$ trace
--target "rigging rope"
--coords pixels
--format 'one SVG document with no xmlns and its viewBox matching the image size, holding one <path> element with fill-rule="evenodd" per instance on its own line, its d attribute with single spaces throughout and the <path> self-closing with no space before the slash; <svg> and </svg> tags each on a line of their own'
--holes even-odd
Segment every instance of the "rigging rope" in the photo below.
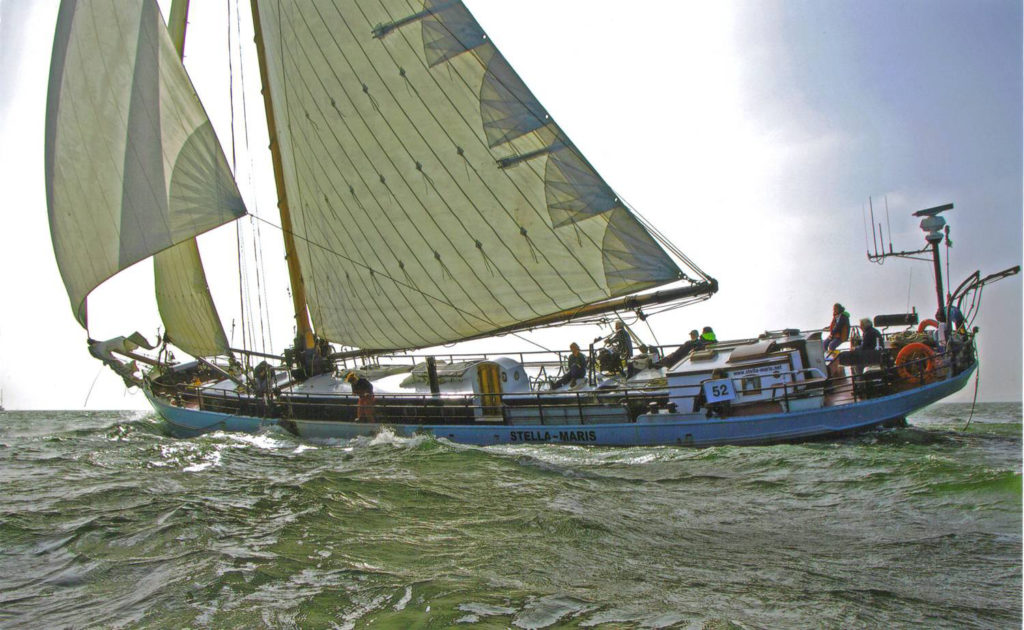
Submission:
<svg viewBox="0 0 1024 630">
<path fill-rule="evenodd" d="M 100 375 L 106 366 L 103 364 L 101 364 L 94 379 L 91 384 L 84 401 L 83 402 L 83 407 L 87 406 L 88 401 L 94 388 L 97 381 Z"/>
<path fill-rule="evenodd" d="M 261 233 L 257 222 L 253 229 L 253 244 L 256 280 L 257 284 L 258 316 L 260 331 L 261 350 L 266 353 L 273 345 L 270 329 L 266 324 L 270 319 L 269 306 L 269 298 L 266 285 L 263 281 L 265 270 L 261 241 Z M 243 135 L 249 164 L 248 169 L 248 179 L 250 183 L 250 190 L 254 189 L 252 177 L 254 169 L 253 153 L 250 149 L 251 145 L 248 123 L 248 109 L 245 86 L 245 71 L 244 56 L 241 43 L 241 13 L 239 5 L 239 0 L 235 0 L 234 22 L 236 30 L 235 44 L 237 49 L 239 70 L 239 80 L 241 84 L 241 100 Z M 259 195 L 254 195 L 254 212 L 258 210 L 258 203 Z M 234 135 L 234 115 L 235 107 L 232 101 L 232 132 Z M 229 7 L 229 31 L 230 29 L 230 5 Z"/>
<path fill-rule="evenodd" d="M 975 389 L 970 412 L 969 418 L 962 431 L 966 431 L 972 421 L 974 413 L 978 395 L 980 380 L 980 357 L 976 355 L 975 359 L 977 364 L 975 379 Z"/>
<path fill-rule="evenodd" d="M 250 356 L 247 352 L 250 348 L 247 332 L 247 326 L 244 271 L 243 238 L 241 227 L 241 222 L 236 222 L 236 253 L 238 265 L 239 297 L 239 308 L 241 324 L 242 350 L 246 351 L 243 358 L 246 371 L 248 371 L 250 362 Z M 235 127 L 234 96 L 234 83 L 231 11 L 231 0 L 225 0 L 227 13 L 227 55 L 229 79 L 228 84 L 229 107 L 230 111 L 231 164 L 232 174 L 237 173 L 237 159 Z"/>
</svg>

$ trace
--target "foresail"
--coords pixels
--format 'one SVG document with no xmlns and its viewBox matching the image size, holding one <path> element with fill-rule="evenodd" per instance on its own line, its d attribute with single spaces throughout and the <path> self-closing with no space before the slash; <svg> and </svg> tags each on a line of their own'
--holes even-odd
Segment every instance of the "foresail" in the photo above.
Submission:
<svg viewBox="0 0 1024 630">
<path fill-rule="evenodd" d="M 474 337 L 586 305 L 684 279 L 684 273 L 588 163 L 519 78 L 460 1 L 404 0 L 344 1 L 285 0 L 258 4 L 280 153 L 310 311 L 321 336 L 360 348 L 385 349 L 420 347 Z"/>
<path fill-rule="evenodd" d="M 46 187 L 53 247 L 76 316 L 84 326 L 86 321 L 85 297 L 104 280 L 138 261 L 245 214 L 245 209 L 212 127 L 179 60 L 154 0 L 64 0 L 60 6 L 51 65 L 46 131 Z"/>
<path fill-rule="evenodd" d="M 216 311 L 203 269 L 196 241 L 190 239 L 157 254 L 154 258 L 154 278 L 159 311 L 170 342 L 193 356 L 206 357 L 230 354 L 228 342 L 221 322 Z"/>
<path fill-rule="evenodd" d="M 158 309 L 165 328 L 165 339 L 194 356 L 205 357 L 230 354 L 228 342 L 208 285 L 196 239 L 191 238 L 158 253 L 153 256 L 155 290 Z M 179 57 L 183 59 L 189 0 L 173 0 L 168 20 L 168 31 Z"/>
</svg>

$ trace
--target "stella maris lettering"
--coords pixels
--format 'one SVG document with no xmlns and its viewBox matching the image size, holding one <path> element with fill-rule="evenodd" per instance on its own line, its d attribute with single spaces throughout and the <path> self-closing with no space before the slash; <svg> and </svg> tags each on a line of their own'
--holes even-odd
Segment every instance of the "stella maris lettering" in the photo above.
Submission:
<svg viewBox="0 0 1024 630">
<path fill-rule="evenodd" d="M 549 431 L 514 431 L 510 432 L 510 442 L 544 442 L 548 441 L 571 442 L 591 442 L 596 441 L 596 432 L 593 430 L 578 430 L 576 431 L 558 431 L 553 433 Z"/>
</svg>

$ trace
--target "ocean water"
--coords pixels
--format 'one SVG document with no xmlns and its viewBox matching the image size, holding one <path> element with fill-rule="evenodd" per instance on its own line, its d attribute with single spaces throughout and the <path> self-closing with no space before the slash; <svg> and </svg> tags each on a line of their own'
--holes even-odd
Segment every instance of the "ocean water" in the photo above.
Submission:
<svg viewBox="0 0 1024 630">
<path fill-rule="evenodd" d="M 12 412 L 0 413 L 0 627 L 7 628 L 918 628 L 1021 628 L 1022 549 L 1021 404 L 979 404 L 972 412 L 969 404 L 938 404 L 911 418 L 911 426 L 834 440 L 766 447 L 608 448 L 533 445 L 475 448 L 427 438 L 401 439 L 389 434 L 347 442 L 305 442 L 280 431 L 253 436 L 219 433 L 192 440 L 170 439 L 155 416 L 146 413 Z"/>
</svg>

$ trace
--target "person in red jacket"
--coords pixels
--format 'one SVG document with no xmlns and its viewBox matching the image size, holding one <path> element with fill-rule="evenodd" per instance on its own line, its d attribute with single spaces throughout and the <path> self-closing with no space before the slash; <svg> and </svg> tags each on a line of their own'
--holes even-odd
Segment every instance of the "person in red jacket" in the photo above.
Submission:
<svg viewBox="0 0 1024 630">
<path fill-rule="evenodd" d="M 356 414 L 356 419 L 364 421 L 374 421 L 374 396 L 372 384 L 365 377 L 360 377 L 354 372 L 349 372 L 346 376 L 345 380 L 351 385 L 353 393 L 358 396 L 358 402 Z"/>
<path fill-rule="evenodd" d="M 835 303 L 833 307 L 833 318 L 828 328 L 829 336 L 826 338 L 824 346 L 826 355 L 830 352 L 835 351 L 840 344 L 848 340 L 850 332 L 850 315 L 840 303 Z"/>
</svg>

